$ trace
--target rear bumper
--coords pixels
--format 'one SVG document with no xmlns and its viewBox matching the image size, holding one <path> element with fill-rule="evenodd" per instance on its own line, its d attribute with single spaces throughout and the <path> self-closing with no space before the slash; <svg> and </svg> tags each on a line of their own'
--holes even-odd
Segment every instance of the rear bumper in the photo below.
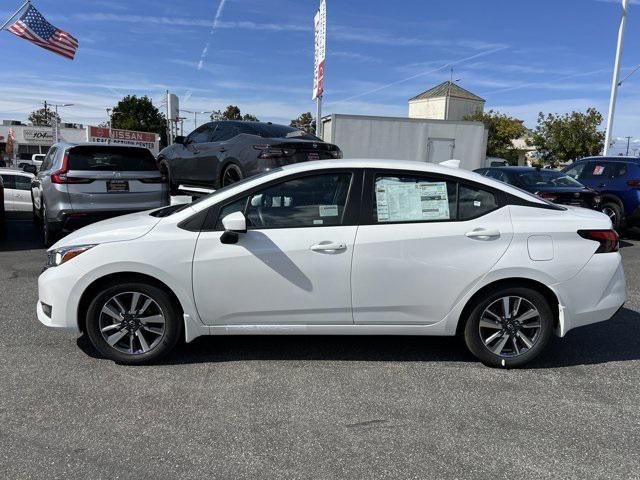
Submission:
<svg viewBox="0 0 640 480">
<path fill-rule="evenodd" d="M 626 301 L 627 297 L 625 276 L 620 253 L 608 253 L 606 254 L 595 254 L 583 269 L 573 278 L 565 282 L 556 284 L 551 286 L 560 298 L 561 315 L 558 335 L 563 336 L 569 331 L 575 328 L 607 320 L 613 317 Z"/>
</svg>

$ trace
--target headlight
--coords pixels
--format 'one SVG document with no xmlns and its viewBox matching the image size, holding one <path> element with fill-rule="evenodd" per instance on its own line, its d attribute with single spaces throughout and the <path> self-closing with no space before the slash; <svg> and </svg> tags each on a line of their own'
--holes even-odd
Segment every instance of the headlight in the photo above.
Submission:
<svg viewBox="0 0 640 480">
<path fill-rule="evenodd" d="M 75 246 L 63 247 L 53 250 L 47 252 L 47 261 L 45 267 L 46 268 L 56 267 L 70 260 L 94 247 L 96 245 L 83 245 L 79 246 Z"/>
</svg>

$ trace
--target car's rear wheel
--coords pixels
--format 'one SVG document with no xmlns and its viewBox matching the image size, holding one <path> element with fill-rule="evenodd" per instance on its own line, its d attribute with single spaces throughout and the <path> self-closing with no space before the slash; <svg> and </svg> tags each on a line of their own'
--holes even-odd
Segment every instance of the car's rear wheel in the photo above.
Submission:
<svg viewBox="0 0 640 480">
<path fill-rule="evenodd" d="M 58 232 L 54 228 L 52 223 L 48 219 L 46 207 L 42 207 L 42 234 L 44 246 L 48 248 L 53 245 L 56 241 L 58 237 Z"/>
<path fill-rule="evenodd" d="M 86 332 L 93 346 L 105 357 L 123 364 L 142 364 L 156 360 L 170 352 L 175 346 L 181 335 L 182 327 L 179 311 L 168 294 L 163 290 L 155 286 L 142 283 L 127 283 L 107 286 L 97 293 L 88 308 L 86 320 Z"/>
<path fill-rule="evenodd" d="M 550 339 L 553 329 L 553 314 L 547 299 L 538 291 L 524 287 L 515 287 L 511 288 L 499 288 L 477 301 L 465 326 L 464 335 L 466 345 L 475 356 L 486 365 L 493 367 L 519 367 L 534 359 L 544 348 Z"/>
<path fill-rule="evenodd" d="M 611 220 L 613 228 L 618 231 L 623 227 L 622 218 L 622 210 L 618 204 L 614 202 L 607 202 L 602 205 L 601 211 L 607 215 Z"/>
<path fill-rule="evenodd" d="M 238 165 L 234 164 L 228 164 L 224 169 L 221 176 L 221 187 L 227 186 L 237 182 L 243 179 L 244 175 L 241 169 Z"/>
<path fill-rule="evenodd" d="M 163 176 L 167 179 L 168 184 L 170 193 L 170 195 L 179 195 L 179 185 L 175 184 L 171 176 L 170 171 L 166 162 L 162 161 L 159 165 L 159 170 Z"/>
</svg>

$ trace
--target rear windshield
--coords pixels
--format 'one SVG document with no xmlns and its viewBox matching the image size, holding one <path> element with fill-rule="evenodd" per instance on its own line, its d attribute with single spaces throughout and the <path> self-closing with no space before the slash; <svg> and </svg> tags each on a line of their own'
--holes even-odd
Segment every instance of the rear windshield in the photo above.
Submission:
<svg viewBox="0 0 640 480">
<path fill-rule="evenodd" d="M 152 153 L 147 148 L 127 147 L 95 146 L 77 146 L 69 150 L 69 170 L 117 171 L 158 171 L 155 159 Z"/>
<path fill-rule="evenodd" d="M 561 172 L 549 170 L 539 170 L 537 171 L 532 171 L 519 174 L 518 176 L 523 183 L 527 186 L 565 187 L 583 187 L 581 183 Z"/>
<path fill-rule="evenodd" d="M 317 137 L 295 128 L 282 125 L 253 123 L 247 123 L 245 124 L 236 125 L 240 132 L 240 133 L 244 133 L 256 135 L 266 138 L 300 138 L 310 140 L 322 141 Z"/>
</svg>

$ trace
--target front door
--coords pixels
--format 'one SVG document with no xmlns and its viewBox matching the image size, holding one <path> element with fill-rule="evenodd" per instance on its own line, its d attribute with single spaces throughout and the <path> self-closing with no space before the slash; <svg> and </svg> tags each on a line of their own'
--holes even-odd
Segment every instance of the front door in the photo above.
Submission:
<svg viewBox="0 0 640 480">
<path fill-rule="evenodd" d="M 490 190 L 435 176 L 408 175 L 379 172 L 364 183 L 371 187 L 365 193 L 365 209 L 372 214 L 367 225 L 361 225 L 357 233 L 352 270 L 352 283 L 354 318 L 356 324 L 433 324 L 443 320 L 465 293 L 483 277 L 503 255 L 511 240 L 513 233 L 508 207 L 500 208 L 497 196 Z"/>
<path fill-rule="evenodd" d="M 352 324 L 350 276 L 354 242 L 357 228 L 354 219 L 359 197 L 355 195 L 360 181 L 355 172 L 345 170 L 286 179 L 233 199 L 217 210 L 217 224 L 209 231 L 203 231 L 198 240 L 193 263 L 193 290 L 198 311 L 204 323 L 210 325 L 253 324 L 257 325 L 342 324 Z M 242 210 L 247 219 L 248 229 L 235 244 L 223 244 L 221 220 L 225 215 Z"/>
</svg>

